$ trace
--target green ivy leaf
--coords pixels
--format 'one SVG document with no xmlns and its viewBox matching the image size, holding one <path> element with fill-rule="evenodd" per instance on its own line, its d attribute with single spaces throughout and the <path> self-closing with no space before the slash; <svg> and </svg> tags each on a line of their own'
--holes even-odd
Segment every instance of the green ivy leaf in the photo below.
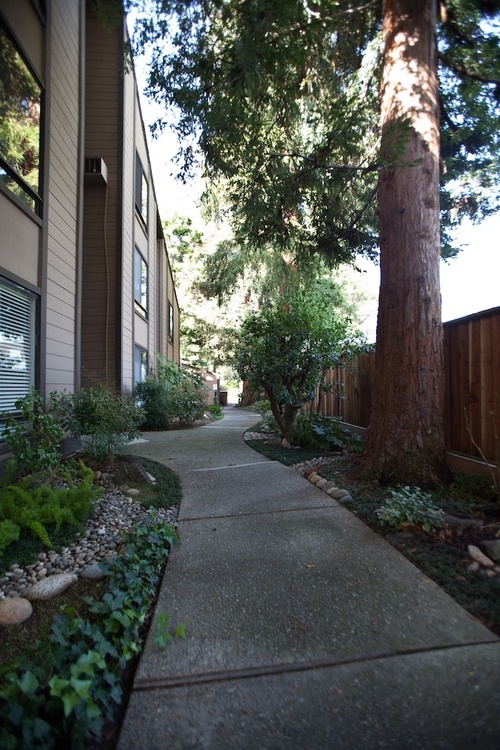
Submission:
<svg viewBox="0 0 500 750">
<path fill-rule="evenodd" d="M 85 680 L 79 679 L 75 677 L 71 677 L 70 682 L 71 686 L 75 692 L 79 699 L 85 700 L 85 701 L 89 699 L 89 692 L 91 688 L 93 683 L 92 679 Z"/>
<path fill-rule="evenodd" d="M 23 693 L 26 694 L 34 693 L 37 690 L 39 683 L 36 677 L 31 670 L 24 673 L 22 678 L 17 681 L 20 688 Z"/>
</svg>

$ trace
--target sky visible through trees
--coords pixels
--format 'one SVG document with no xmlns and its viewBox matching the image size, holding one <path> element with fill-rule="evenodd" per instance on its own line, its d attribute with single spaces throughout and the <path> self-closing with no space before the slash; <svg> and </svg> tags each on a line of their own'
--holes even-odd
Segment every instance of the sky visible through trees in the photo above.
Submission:
<svg viewBox="0 0 500 750">
<path fill-rule="evenodd" d="M 500 274 L 500 253 L 498 249 L 500 233 L 500 214 L 496 214 L 479 225 L 466 224 L 457 236 L 464 248 L 457 257 L 448 262 L 441 261 L 441 287 L 443 310 L 443 321 L 451 320 L 500 305 L 500 291 L 498 285 Z M 156 191 L 162 218 L 168 218 L 176 214 L 191 217 L 195 224 L 199 218 L 197 203 L 202 187 L 201 182 L 195 180 L 183 184 L 171 175 L 176 170 L 172 165 L 173 159 L 178 150 L 176 135 L 166 129 L 158 138 L 153 138 L 147 128 L 148 139 Z M 363 329 L 370 339 L 375 339 L 379 275 L 377 267 L 370 260 L 364 260 L 359 263 L 365 272 L 362 282 L 373 298 Z M 143 95 L 146 62 L 140 59 L 136 64 L 136 69 L 143 113 L 147 126 L 156 120 L 158 115 L 158 106 Z"/>
</svg>

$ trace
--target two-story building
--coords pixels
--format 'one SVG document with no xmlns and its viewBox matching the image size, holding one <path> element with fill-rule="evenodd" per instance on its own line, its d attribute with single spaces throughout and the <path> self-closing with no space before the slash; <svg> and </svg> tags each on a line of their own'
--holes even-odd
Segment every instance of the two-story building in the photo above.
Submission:
<svg viewBox="0 0 500 750">
<path fill-rule="evenodd" d="M 164 236 L 158 211 L 134 71 L 126 56 L 127 34 L 124 16 L 115 16 L 110 24 L 98 19 L 87 0 L 2 0 L 0 7 L 0 411 L 12 410 L 15 401 L 34 386 L 46 394 L 53 390 L 72 392 L 89 383 L 106 382 L 125 394 L 133 391 L 133 385 L 155 371 L 157 353 L 179 363 L 179 310 Z"/>
</svg>

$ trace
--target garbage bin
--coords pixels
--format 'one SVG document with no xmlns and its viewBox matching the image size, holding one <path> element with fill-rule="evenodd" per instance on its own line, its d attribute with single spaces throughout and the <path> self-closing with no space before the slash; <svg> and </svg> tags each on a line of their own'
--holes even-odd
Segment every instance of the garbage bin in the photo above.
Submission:
<svg viewBox="0 0 500 750">
<path fill-rule="evenodd" d="M 219 400 L 220 406 L 227 406 L 228 400 L 228 391 L 226 390 L 220 390 L 219 393 Z"/>
</svg>

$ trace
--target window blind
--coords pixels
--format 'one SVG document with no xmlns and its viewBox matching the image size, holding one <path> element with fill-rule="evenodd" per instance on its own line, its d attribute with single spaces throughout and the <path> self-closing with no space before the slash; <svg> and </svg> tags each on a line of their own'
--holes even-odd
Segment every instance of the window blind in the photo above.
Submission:
<svg viewBox="0 0 500 750">
<path fill-rule="evenodd" d="M 26 395 L 35 383 L 35 325 L 36 297 L 28 291 L 4 281 L 0 279 L 0 411 L 15 411 L 15 403 L 17 399 Z"/>
</svg>

